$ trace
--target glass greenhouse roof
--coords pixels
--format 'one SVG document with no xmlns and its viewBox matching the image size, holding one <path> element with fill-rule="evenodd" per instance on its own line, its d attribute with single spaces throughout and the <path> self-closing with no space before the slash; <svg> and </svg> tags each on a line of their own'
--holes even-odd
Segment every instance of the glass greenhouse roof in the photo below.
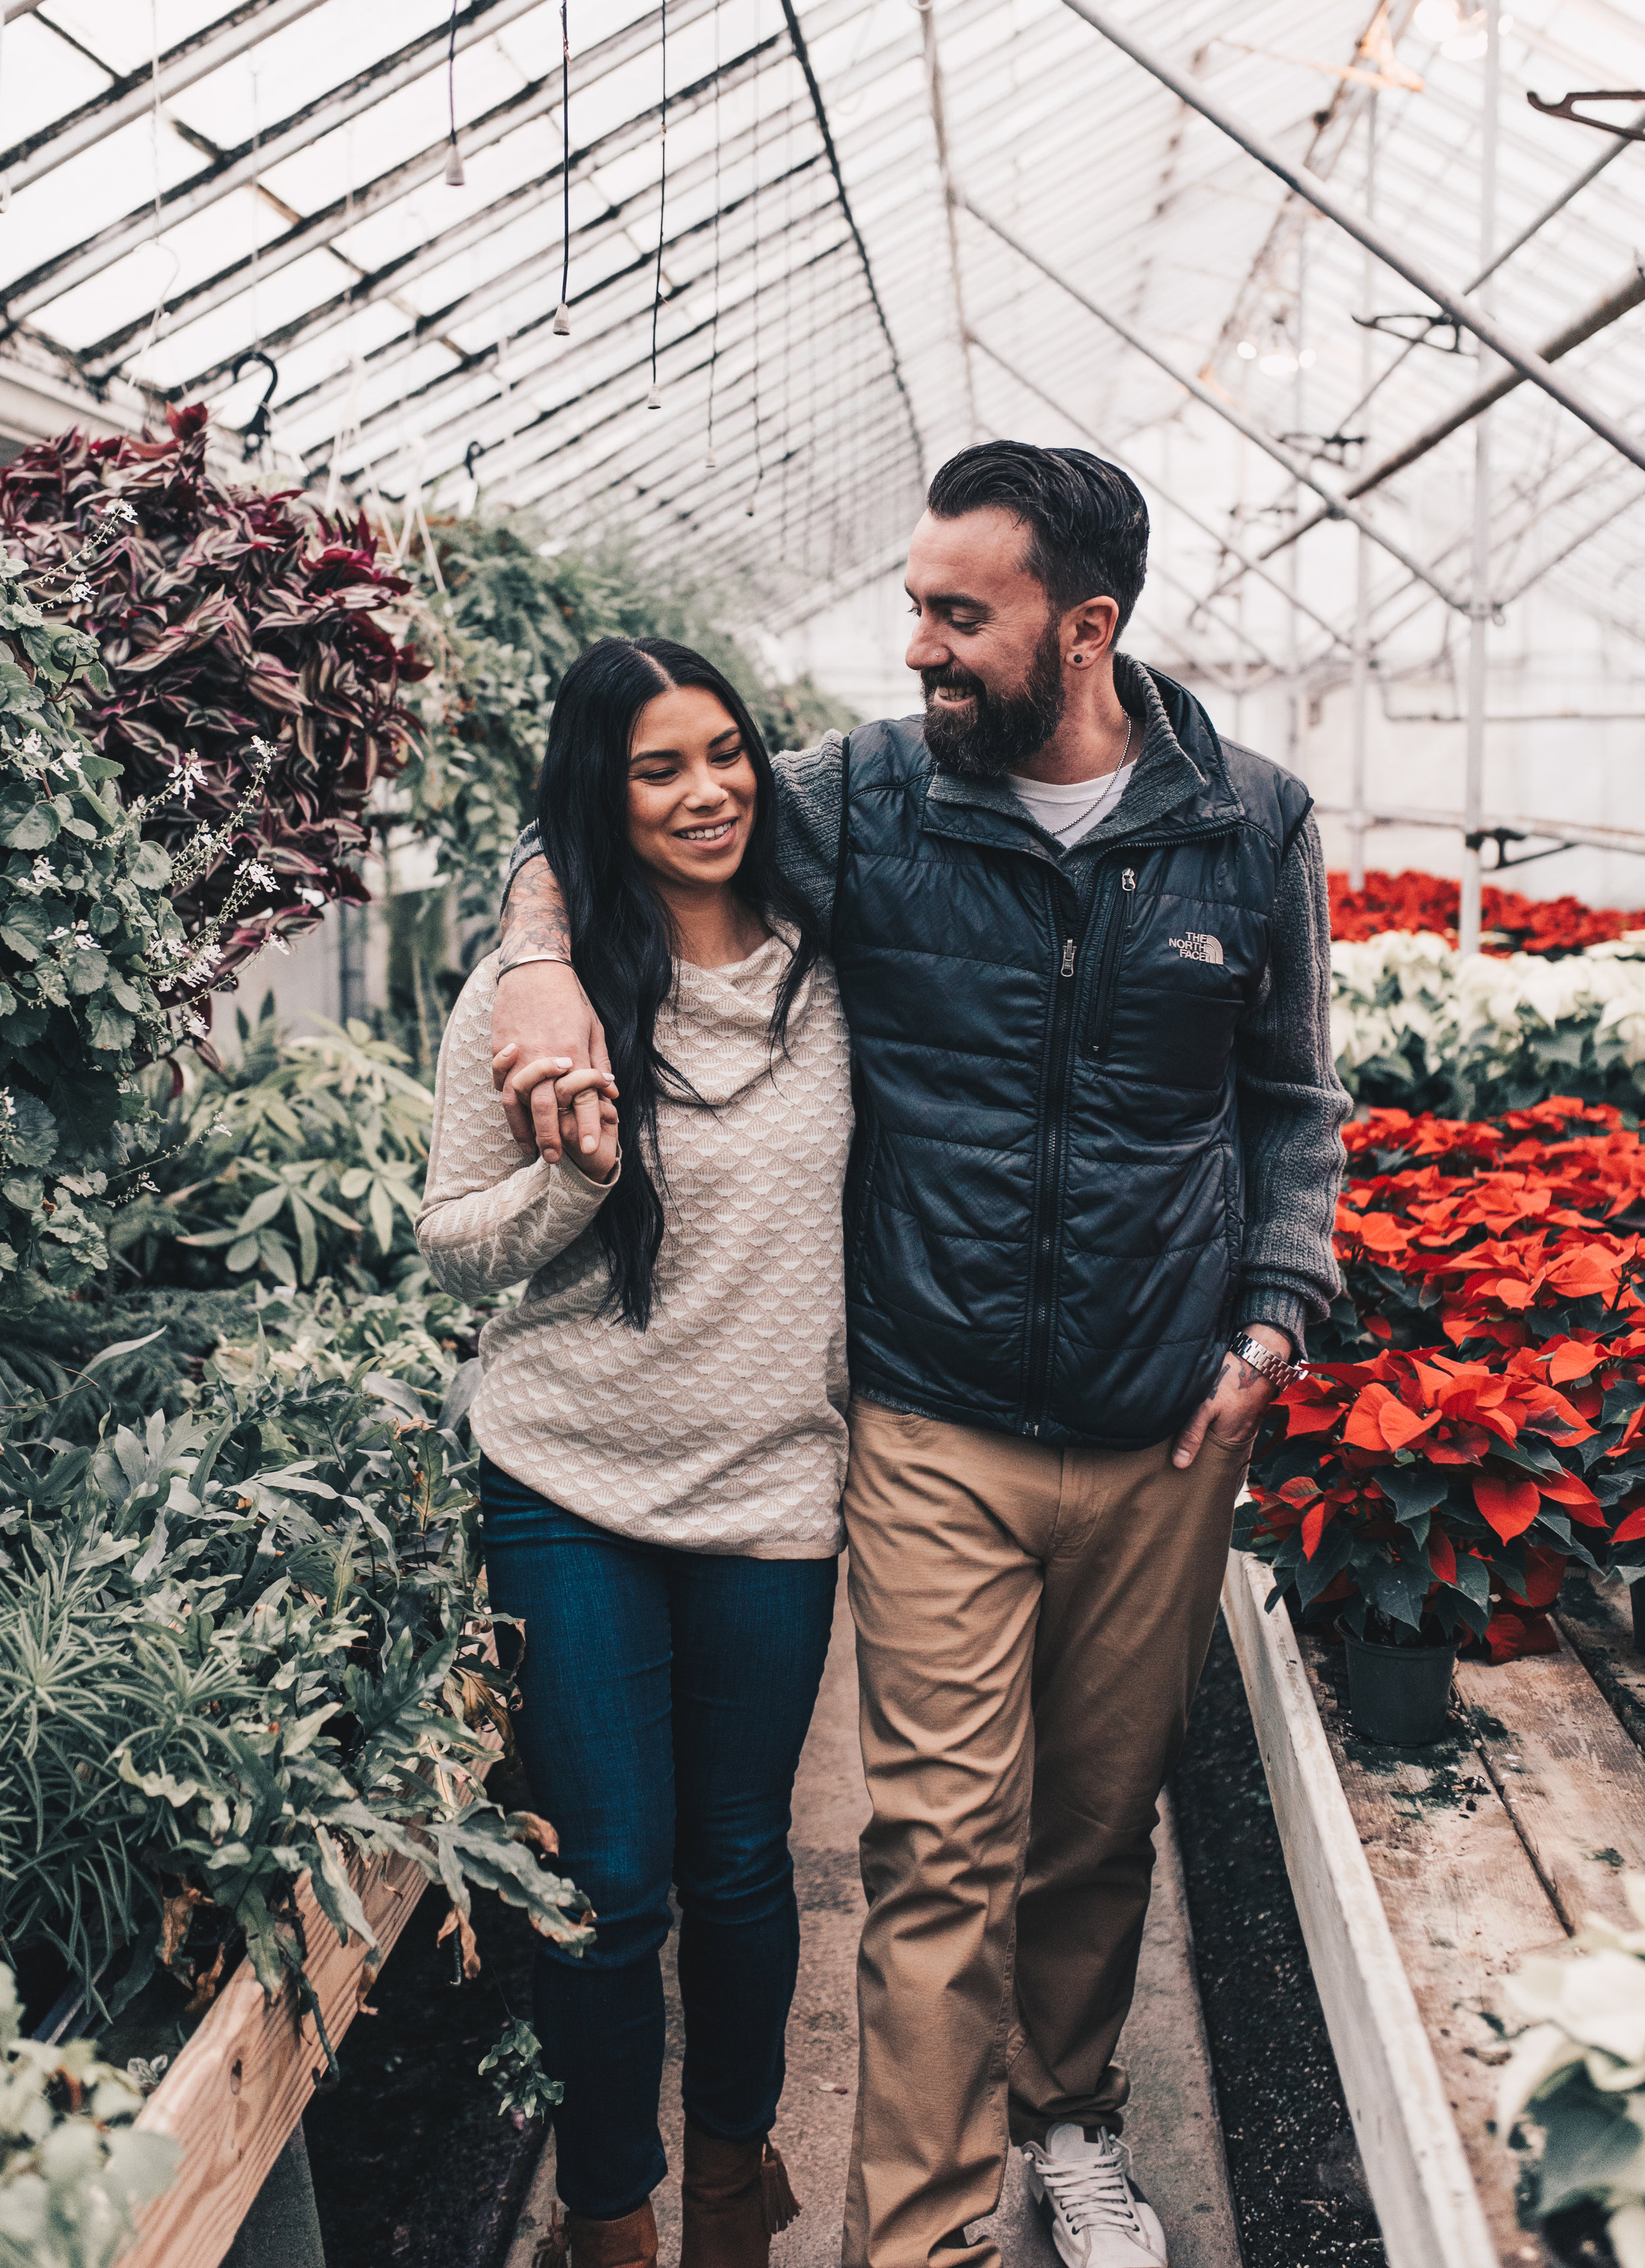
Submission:
<svg viewBox="0 0 1645 2268">
<path fill-rule="evenodd" d="M 0 57 L 2 380 L 115 427 L 203 397 L 228 428 L 269 420 L 264 461 L 414 519 L 417 502 L 535 504 L 558 542 L 619 518 L 661 549 L 752 568 L 771 621 L 796 620 L 898 561 L 925 474 L 974 436 L 1085 440 L 1133 466 L 1173 529 L 1164 598 L 1179 637 L 1230 666 L 1280 666 L 1346 651 L 1354 562 L 1339 526 L 1258 562 L 1322 502 L 1293 477 L 1298 460 L 1332 499 L 1501 373 L 1466 335 L 1426 325 L 1433 306 L 1063 0 L 9 0 Z M 1294 165 L 1301 162 L 1450 288 L 1469 287 L 1480 268 L 1486 16 L 1450 0 L 1113 1 L 1112 18 Z M 1605 0 L 1516 0 L 1503 16 L 1493 245 L 1508 247 L 1588 173 L 1593 176 L 1504 261 L 1481 294 L 1516 342 L 1545 352 L 1600 416 L 1634 431 L 1645 382 L 1636 223 L 1645 148 L 1527 103 L 1645 85 L 1645 21 Z M 1645 636 L 1641 466 L 1529 382 L 1494 410 L 1490 582 L 1499 606 L 1542 578 L 1629 641 Z M 1473 426 L 1466 422 L 1367 494 L 1376 555 L 1370 635 L 1467 604 Z M 1639 104 L 1587 106 L 1626 125 Z"/>
</svg>

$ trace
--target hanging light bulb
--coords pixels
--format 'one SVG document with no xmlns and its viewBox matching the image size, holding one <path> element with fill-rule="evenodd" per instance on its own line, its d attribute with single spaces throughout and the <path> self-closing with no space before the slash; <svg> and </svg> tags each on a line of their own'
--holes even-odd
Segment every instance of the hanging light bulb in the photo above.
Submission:
<svg viewBox="0 0 1645 2268">
<path fill-rule="evenodd" d="M 704 468 L 708 471 L 713 471 L 717 469 L 717 458 L 712 448 L 706 455 L 704 461 Z"/>
<path fill-rule="evenodd" d="M 554 335 L 563 337 L 569 336 L 571 333 L 571 322 L 569 307 L 563 299 L 555 310 L 550 330 Z"/>
<path fill-rule="evenodd" d="M 450 141 L 444 174 L 446 186 L 460 188 L 466 185 L 466 178 L 460 147 L 454 136 Z"/>
<path fill-rule="evenodd" d="M 1250 339 L 1243 339 L 1237 343 L 1236 353 L 1241 359 L 1251 360 L 1256 358 L 1258 351 L 1257 347 Z"/>
<path fill-rule="evenodd" d="M 648 392 L 645 406 L 648 410 L 660 410 L 663 405 L 661 390 L 658 385 L 653 384 Z"/>
</svg>

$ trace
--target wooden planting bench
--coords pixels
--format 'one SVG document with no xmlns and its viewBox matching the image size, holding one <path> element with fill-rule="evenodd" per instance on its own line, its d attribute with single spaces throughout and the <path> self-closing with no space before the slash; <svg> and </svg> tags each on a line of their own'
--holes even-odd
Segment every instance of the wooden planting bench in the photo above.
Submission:
<svg viewBox="0 0 1645 2268">
<path fill-rule="evenodd" d="M 1591 1914 L 1633 1927 L 1621 1888 L 1622 1869 L 1645 1870 L 1645 1658 L 1634 1653 L 1628 1595 L 1620 1585 L 1568 1580 L 1557 1613 L 1560 1653 L 1503 1665 L 1458 1664 L 1451 1737 L 1433 1749 L 1402 1750 L 1361 1742 L 1349 1729 L 1343 1650 L 1295 1632 L 1283 1609 L 1264 1612 L 1272 1579 L 1259 1562 L 1231 1554 L 1222 1602 L 1245 1683 L 1304 1935 L 1391 2268 L 1506 2268 L 1506 2264 L 1554 2264 L 1552 2250 L 1518 2223 L 1514 2191 L 1520 2161 L 1489 2131 L 1504 2048 L 1483 2012 L 1503 2014 L 1501 1984 L 1530 1954 L 1557 1950 Z"/>
</svg>

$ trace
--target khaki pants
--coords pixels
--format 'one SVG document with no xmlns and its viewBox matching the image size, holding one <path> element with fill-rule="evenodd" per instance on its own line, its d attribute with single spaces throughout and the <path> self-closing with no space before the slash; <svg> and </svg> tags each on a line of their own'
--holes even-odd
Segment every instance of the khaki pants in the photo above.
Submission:
<svg viewBox="0 0 1645 2268">
<path fill-rule="evenodd" d="M 1128 2082 L 1112 2058 L 1132 1997 L 1149 1889 L 1156 1798 L 1177 1754 L 1213 1624 L 1245 1456 L 1208 1440 L 1186 1473 L 1171 1467 L 1169 1442 L 1139 1452 L 1061 1449 L 885 1410 L 857 1400 L 845 1511 L 859 1674 L 861 1742 L 873 1813 L 860 1845 L 868 1910 L 859 1955 L 860 2080 L 845 2215 L 844 2268 L 1000 2268 L 998 2248 L 962 2233 L 997 2208 L 1009 2142 L 1040 2138 L 1054 2122 L 1117 2124 Z"/>
</svg>

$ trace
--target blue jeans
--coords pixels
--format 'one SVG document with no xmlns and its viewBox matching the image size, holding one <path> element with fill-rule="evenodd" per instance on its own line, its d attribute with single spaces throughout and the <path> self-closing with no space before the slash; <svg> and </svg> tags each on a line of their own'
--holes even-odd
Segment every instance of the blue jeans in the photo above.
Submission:
<svg viewBox="0 0 1645 2268">
<path fill-rule="evenodd" d="M 762 1560 L 636 1543 L 557 1506 L 482 1459 L 483 1542 L 491 1605 L 526 1626 L 516 1734 L 536 1805 L 560 1836 L 559 1865 L 595 1908 L 596 1941 L 580 1956 L 543 1943 L 533 1980 L 535 2022 L 548 2075 L 564 2081 L 565 2097 L 555 2112 L 557 2190 L 570 2213 L 616 2220 L 644 2204 L 668 2171 L 657 2120 L 666 2029 L 659 1951 L 671 1927 L 670 1885 L 682 1913 L 678 1969 L 685 2028 L 682 2101 L 693 2123 L 726 2140 L 760 2137 L 772 2125 L 785 2074 L 784 2036 L 797 1972 L 799 1927 L 787 1837 L 793 1775 L 816 1697 L 830 1631 L 837 1577 L 836 1559 Z"/>
</svg>

